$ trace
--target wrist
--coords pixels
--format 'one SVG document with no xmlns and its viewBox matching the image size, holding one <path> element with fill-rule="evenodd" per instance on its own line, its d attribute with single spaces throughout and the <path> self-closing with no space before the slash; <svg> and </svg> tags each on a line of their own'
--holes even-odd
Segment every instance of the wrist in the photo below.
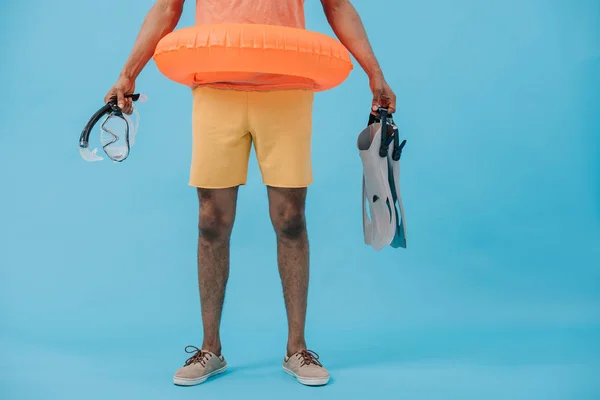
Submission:
<svg viewBox="0 0 600 400">
<path fill-rule="evenodd" d="M 136 76 L 134 72 L 128 69 L 123 69 L 119 75 L 119 78 L 123 78 L 134 81 L 136 78 Z"/>
<path fill-rule="evenodd" d="M 383 72 L 379 67 L 374 68 L 374 69 L 366 71 L 368 76 L 369 80 L 381 79 L 382 80 L 384 79 Z"/>
</svg>

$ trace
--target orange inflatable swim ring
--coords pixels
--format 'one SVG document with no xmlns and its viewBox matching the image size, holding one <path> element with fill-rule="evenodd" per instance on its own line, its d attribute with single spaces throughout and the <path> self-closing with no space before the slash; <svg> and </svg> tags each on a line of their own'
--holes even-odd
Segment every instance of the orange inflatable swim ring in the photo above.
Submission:
<svg viewBox="0 0 600 400">
<path fill-rule="evenodd" d="M 349 52 L 338 40 L 323 34 L 302 29 L 282 26 L 255 24 L 205 24 L 179 29 L 167 35 L 159 42 L 153 57 L 160 72 L 173 81 L 192 87 L 205 84 L 224 82 L 252 82 L 257 75 L 266 74 L 276 76 L 277 86 L 281 88 L 292 87 L 301 80 L 308 89 L 315 91 L 328 90 L 342 83 L 348 76 L 353 67 Z"/>
</svg>

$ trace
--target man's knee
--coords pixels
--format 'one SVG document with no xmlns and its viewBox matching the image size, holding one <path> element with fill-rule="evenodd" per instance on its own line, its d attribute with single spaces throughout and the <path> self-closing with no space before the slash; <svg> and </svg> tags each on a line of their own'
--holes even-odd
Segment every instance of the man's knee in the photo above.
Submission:
<svg viewBox="0 0 600 400">
<path fill-rule="evenodd" d="M 234 211 L 228 212 L 219 205 L 214 197 L 210 197 L 206 196 L 201 198 L 199 216 L 199 221 L 198 228 L 200 237 L 208 241 L 215 241 L 228 239 L 232 231 L 234 220 Z"/>
<path fill-rule="evenodd" d="M 292 205 L 281 205 L 275 212 L 273 216 L 273 222 L 277 236 L 289 239 L 296 239 L 304 235 L 306 231 L 306 222 L 303 208 Z"/>
<path fill-rule="evenodd" d="M 199 236 L 209 241 L 216 241 L 222 239 L 227 239 L 231 233 L 233 225 L 233 218 L 228 216 L 221 212 L 216 208 L 202 209 L 201 207 L 199 221 Z"/>
</svg>

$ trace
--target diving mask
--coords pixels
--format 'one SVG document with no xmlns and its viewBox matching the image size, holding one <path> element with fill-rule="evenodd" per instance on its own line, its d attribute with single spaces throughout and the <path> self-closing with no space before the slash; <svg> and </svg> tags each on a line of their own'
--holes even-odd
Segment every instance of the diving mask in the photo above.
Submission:
<svg viewBox="0 0 600 400">
<path fill-rule="evenodd" d="M 100 126 L 100 142 L 105 153 L 109 158 L 115 162 L 123 162 L 129 155 L 130 149 L 134 144 L 140 118 L 136 106 L 136 102 L 143 102 L 147 101 L 147 96 L 143 94 L 132 94 L 124 96 L 133 100 L 133 111 L 132 116 L 123 113 L 116 103 L 116 99 L 112 99 L 94 114 L 85 126 L 80 136 L 79 145 L 79 150 L 83 159 L 89 162 L 101 161 L 105 159 L 97 154 L 98 149 L 89 150 L 89 137 L 91 132 L 95 125 L 101 121 Z"/>
</svg>

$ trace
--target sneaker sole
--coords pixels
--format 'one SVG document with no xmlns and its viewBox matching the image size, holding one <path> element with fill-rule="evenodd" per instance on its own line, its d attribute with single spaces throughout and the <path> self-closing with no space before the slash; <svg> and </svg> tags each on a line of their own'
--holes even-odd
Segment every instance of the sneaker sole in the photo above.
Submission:
<svg viewBox="0 0 600 400">
<path fill-rule="evenodd" d="M 330 377 L 322 378 L 304 378 L 299 376 L 292 371 L 288 369 L 284 366 L 282 366 L 283 370 L 289 375 L 295 377 L 299 383 L 300 383 L 307 386 L 321 386 L 326 385 L 329 381 Z"/>
<path fill-rule="evenodd" d="M 218 369 L 206 375 L 202 376 L 198 378 L 191 379 L 187 378 L 181 378 L 174 376 L 173 381 L 174 384 L 180 386 L 192 386 L 200 384 L 204 382 L 210 378 L 214 376 L 222 373 L 226 371 L 227 366 Z"/>
</svg>

